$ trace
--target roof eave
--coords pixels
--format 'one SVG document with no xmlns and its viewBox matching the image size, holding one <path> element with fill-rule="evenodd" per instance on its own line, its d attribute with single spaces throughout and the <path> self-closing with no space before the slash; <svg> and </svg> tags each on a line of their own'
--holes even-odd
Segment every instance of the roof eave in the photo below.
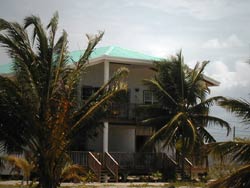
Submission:
<svg viewBox="0 0 250 188">
<path fill-rule="evenodd" d="M 212 79 L 212 78 L 205 75 L 203 75 L 204 80 L 208 83 L 211 85 L 209 86 L 219 86 L 220 84 L 220 82 L 214 79 Z"/>
<path fill-rule="evenodd" d="M 126 64 L 141 65 L 145 65 L 152 66 L 152 65 L 154 61 L 155 60 L 149 60 L 141 59 L 129 58 L 117 57 L 106 55 L 102 55 L 104 56 L 100 56 L 100 57 L 89 60 L 89 62 L 88 66 L 96 65 L 97 64 L 101 63 L 105 61 L 114 62 L 124 64 L 124 63 Z"/>
</svg>

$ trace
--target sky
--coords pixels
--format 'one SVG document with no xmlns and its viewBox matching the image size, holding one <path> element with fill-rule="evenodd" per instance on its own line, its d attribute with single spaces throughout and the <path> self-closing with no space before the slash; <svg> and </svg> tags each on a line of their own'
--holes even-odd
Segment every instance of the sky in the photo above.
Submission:
<svg viewBox="0 0 250 188">
<path fill-rule="evenodd" d="M 76 0 L 72 1 L 64 0 L 0 0 L 0 17 L 9 21 L 23 22 L 24 17 L 32 15 L 39 15 L 45 25 L 55 12 L 59 11 L 59 32 L 65 29 L 69 36 L 69 50 L 78 50 L 82 49 L 86 46 L 87 42 L 85 34 L 94 34 L 101 30 L 105 32 L 103 39 L 98 46 L 114 45 L 161 57 L 168 57 L 182 50 L 186 63 L 192 68 L 196 63 L 206 60 L 210 61 L 205 73 L 209 76 L 217 80 L 221 83 L 219 87 L 211 88 L 211 96 L 221 95 L 233 98 L 242 98 L 250 101 L 250 65 L 246 63 L 250 60 L 250 0 L 174 0 L 102 0 Z M 232 126 L 236 126 L 236 136 L 246 137 L 250 137 L 250 129 L 239 123 L 240 120 L 219 108 L 213 108 L 212 114 L 223 118 L 229 122 Z M 218 141 L 232 139 L 232 134 L 225 138 L 226 131 L 216 127 L 209 129 Z M 0 50 L 0 65 L 10 61 L 9 60 L 2 47 Z"/>
</svg>

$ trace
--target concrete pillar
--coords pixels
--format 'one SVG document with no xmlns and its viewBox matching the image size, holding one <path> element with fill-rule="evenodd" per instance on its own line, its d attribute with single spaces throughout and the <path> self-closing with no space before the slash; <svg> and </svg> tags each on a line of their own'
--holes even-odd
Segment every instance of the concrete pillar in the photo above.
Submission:
<svg viewBox="0 0 250 188">
<path fill-rule="evenodd" d="M 103 152 L 108 152 L 108 139 L 109 125 L 108 121 L 104 121 L 103 136 Z M 104 84 L 108 82 L 109 78 L 109 62 L 105 60 L 104 65 Z"/>
<path fill-rule="evenodd" d="M 109 127 L 109 123 L 108 122 L 104 122 L 103 135 L 103 152 L 108 152 L 108 139 Z"/>
<path fill-rule="evenodd" d="M 109 62 L 105 60 L 104 63 L 104 83 L 107 83 L 109 79 Z"/>
</svg>

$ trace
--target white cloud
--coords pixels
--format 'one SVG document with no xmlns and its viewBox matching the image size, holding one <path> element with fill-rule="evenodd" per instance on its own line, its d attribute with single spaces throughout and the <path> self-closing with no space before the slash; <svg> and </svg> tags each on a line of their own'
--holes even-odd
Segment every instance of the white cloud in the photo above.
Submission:
<svg viewBox="0 0 250 188">
<path fill-rule="evenodd" d="M 236 36 L 238 35 L 233 34 L 224 40 L 220 40 L 217 38 L 211 39 L 205 42 L 202 46 L 204 48 L 210 48 L 214 49 L 229 48 L 240 47 L 244 46 L 244 43 Z"/>
<path fill-rule="evenodd" d="M 220 86 L 213 89 L 216 95 L 221 95 L 231 97 L 237 97 L 245 98 L 249 97 L 247 96 L 250 91 L 250 65 L 242 61 L 235 62 L 234 71 L 230 70 L 228 66 L 224 62 L 220 61 L 216 61 L 218 62 L 213 62 L 213 67 L 212 71 L 214 72 L 207 73 L 209 76 L 221 82 Z"/>
<path fill-rule="evenodd" d="M 215 0 L 176 0 L 175 1 L 169 0 L 156 0 L 154 1 L 146 0 L 144 1 L 140 1 L 137 3 L 132 3 L 131 5 L 135 6 L 137 4 L 149 8 L 157 9 L 171 14 L 187 14 L 199 20 L 216 20 L 230 16 L 234 16 L 239 14 L 243 14 L 248 12 L 249 2 L 245 1 L 237 1 L 219 0 L 221 1 Z"/>
</svg>

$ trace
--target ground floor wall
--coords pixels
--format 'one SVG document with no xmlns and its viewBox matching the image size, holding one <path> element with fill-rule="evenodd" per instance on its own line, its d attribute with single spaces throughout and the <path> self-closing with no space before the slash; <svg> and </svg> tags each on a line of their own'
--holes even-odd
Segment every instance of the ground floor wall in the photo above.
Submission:
<svg viewBox="0 0 250 188">
<path fill-rule="evenodd" d="M 108 151 L 111 152 L 138 152 L 142 147 L 152 133 L 152 132 L 151 128 L 139 126 L 137 125 L 117 125 L 109 124 L 108 129 Z M 93 138 L 87 140 L 87 150 L 95 152 L 103 152 L 103 140 L 104 136 L 103 135 L 104 133 L 101 128 L 98 132 L 97 136 Z"/>
</svg>

